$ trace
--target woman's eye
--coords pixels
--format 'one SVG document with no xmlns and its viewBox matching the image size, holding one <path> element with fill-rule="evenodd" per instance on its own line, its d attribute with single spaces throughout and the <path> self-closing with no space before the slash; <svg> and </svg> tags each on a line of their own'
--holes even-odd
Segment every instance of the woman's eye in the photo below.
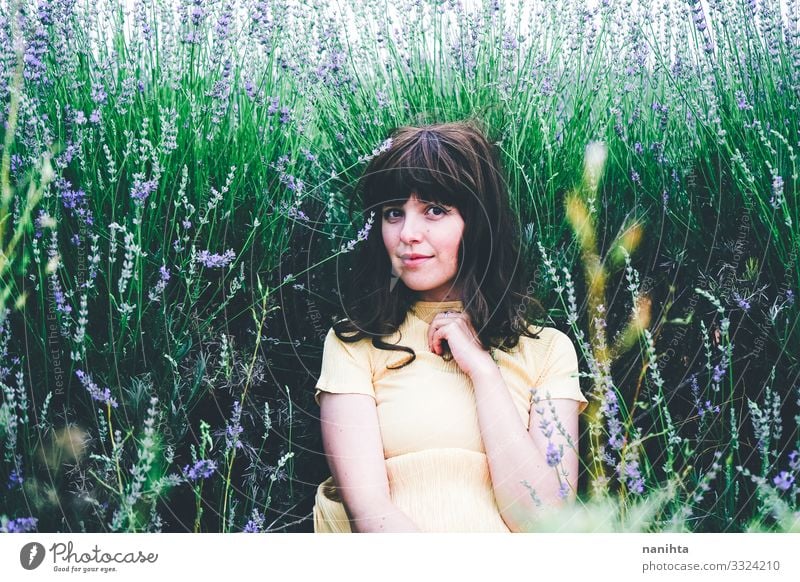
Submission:
<svg viewBox="0 0 800 582">
<path fill-rule="evenodd" d="M 440 213 L 434 215 L 438 216 L 442 216 L 448 212 L 443 208 L 439 206 L 432 206 L 427 210 L 438 210 L 441 212 Z"/>
<path fill-rule="evenodd" d="M 390 219 L 395 217 L 391 214 L 394 212 L 400 212 L 396 209 L 389 209 L 384 211 L 383 215 L 384 219 Z"/>
</svg>

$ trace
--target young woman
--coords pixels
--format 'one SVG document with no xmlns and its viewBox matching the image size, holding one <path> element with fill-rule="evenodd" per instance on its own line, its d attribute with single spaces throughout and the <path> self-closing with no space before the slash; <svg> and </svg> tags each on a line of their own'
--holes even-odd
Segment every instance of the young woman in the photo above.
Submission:
<svg viewBox="0 0 800 582">
<path fill-rule="evenodd" d="M 380 217 L 362 245 L 345 318 L 332 326 L 325 340 L 321 373 L 316 389 L 325 452 L 332 475 L 318 487 L 314 509 L 314 532 L 513 532 L 529 530 L 540 508 L 574 498 L 578 471 L 578 414 L 588 405 L 579 387 L 576 351 L 567 335 L 553 328 L 531 325 L 531 308 L 542 309 L 525 291 L 522 268 L 532 260 L 518 255 L 520 230 L 512 212 L 497 154 L 475 122 L 399 128 L 391 135 L 391 145 L 371 160 L 358 185 L 365 219 L 373 211 Z"/>
</svg>

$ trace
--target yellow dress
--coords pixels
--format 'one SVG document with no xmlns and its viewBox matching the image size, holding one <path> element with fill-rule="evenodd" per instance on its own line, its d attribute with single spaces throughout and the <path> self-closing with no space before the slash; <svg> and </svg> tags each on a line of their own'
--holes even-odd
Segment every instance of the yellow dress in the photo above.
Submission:
<svg viewBox="0 0 800 582">
<path fill-rule="evenodd" d="M 331 327 L 325 340 L 320 378 L 317 383 L 315 397 L 318 405 L 320 392 L 367 394 L 375 398 L 382 439 L 391 499 L 423 532 L 509 532 L 495 501 L 487 459 L 481 438 L 472 383 L 454 360 L 446 361 L 427 349 L 427 329 L 435 315 L 442 311 L 464 309 L 461 301 L 432 302 L 416 301 L 398 332 L 384 341 L 413 348 L 417 357 L 412 363 L 399 369 L 387 369 L 411 357 L 409 353 L 376 349 L 368 338 L 349 344 L 338 339 Z M 580 402 L 579 410 L 583 411 L 588 402 L 581 392 L 577 375 L 577 355 L 569 336 L 553 328 L 534 328 L 541 339 L 521 337 L 518 345 L 508 352 L 494 350 L 496 361 L 523 424 L 528 428 L 533 390 L 542 397 L 575 399 Z M 318 486 L 313 511 L 315 533 L 351 532 L 350 523 L 333 480 L 330 476 Z"/>
</svg>

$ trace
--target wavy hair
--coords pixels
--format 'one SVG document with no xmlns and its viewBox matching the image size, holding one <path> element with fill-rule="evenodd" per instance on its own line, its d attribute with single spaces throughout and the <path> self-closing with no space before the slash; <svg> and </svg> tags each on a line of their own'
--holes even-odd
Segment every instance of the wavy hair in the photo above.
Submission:
<svg viewBox="0 0 800 582">
<path fill-rule="evenodd" d="M 545 314 L 541 304 L 522 287 L 528 275 L 519 264 L 521 227 L 510 207 L 508 191 L 496 146 L 490 144 L 479 121 L 469 121 L 402 127 L 394 129 L 381 152 L 373 157 L 358 181 L 349 208 L 350 216 L 358 197 L 364 221 L 374 210 L 376 227 L 382 225 L 382 205 L 406 200 L 413 194 L 425 202 L 456 206 L 465 223 L 459 250 L 457 282 L 461 285 L 464 310 L 469 316 L 484 349 L 495 348 L 507 350 L 517 345 L 521 334 L 538 340 L 538 335 L 529 329 L 534 317 Z M 397 332 L 418 295 L 399 279 L 390 291 L 391 263 L 379 228 L 373 227 L 358 250 L 352 275 L 348 277 L 350 290 L 343 302 L 347 317 L 332 326 L 339 340 L 350 343 L 369 337 L 377 349 L 409 352 L 413 356 L 393 368 L 409 365 L 417 357 L 411 347 L 386 343 L 383 338 Z"/>
</svg>

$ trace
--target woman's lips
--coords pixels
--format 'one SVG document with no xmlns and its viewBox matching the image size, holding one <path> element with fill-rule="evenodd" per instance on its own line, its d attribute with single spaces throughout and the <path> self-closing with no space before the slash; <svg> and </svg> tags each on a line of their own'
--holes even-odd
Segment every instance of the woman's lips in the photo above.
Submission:
<svg viewBox="0 0 800 582">
<path fill-rule="evenodd" d="M 403 259 L 403 266 L 411 268 L 416 267 L 428 261 L 431 257 L 419 257 L 421 258 L 407 259 Z"/>
</svg>

